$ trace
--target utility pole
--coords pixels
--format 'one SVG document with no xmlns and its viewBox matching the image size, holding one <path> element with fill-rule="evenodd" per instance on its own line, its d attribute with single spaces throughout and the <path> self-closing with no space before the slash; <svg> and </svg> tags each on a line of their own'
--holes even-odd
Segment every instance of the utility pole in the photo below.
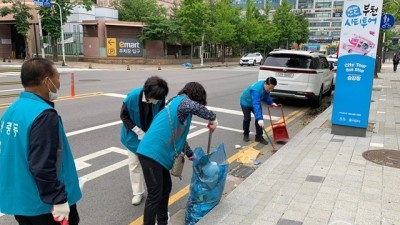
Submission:
<svg viewBox="0 0 400 225">
<path fill-rule="evenodd" d="M 63 59 L 62 66 L 65 66 L 65 50 L 64 37 L 63 26 L 62 11 L 61 7 L 58 3 L 54 2 L 50 3 L 56 5 L 59 7 L 60 17 L 60 21 L 61 37 L 62 47 L 62 51 Z"/>
</svg>

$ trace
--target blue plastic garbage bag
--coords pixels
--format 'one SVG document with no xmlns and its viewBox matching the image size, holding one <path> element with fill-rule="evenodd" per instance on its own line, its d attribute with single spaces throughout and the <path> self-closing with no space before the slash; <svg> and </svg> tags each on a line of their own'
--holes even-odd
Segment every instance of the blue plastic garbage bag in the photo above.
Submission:
<svg viewBox="0 0 400 225">
<path fill-rule="evenodd" d="M 188 62 L 186 62 L 181 65 L 185 68 L 192 68 L 192 64 Z"/>
<path fill-rule="evenodd" d="M 226 181 L 226 179 L 228 172 L 229 166 L 226 160 L 227 159 L 225 151 L 224 144 L 220 144 L 210 155 L 206 155 L 202 148 L 195 148 L 194 152 L 193 171 L 191 181 L 189 197 L 186 208 L 185 225 L 193 225 L 199 221 L 202 218 L 213 208 L 220 202 Z"/>
</svg>

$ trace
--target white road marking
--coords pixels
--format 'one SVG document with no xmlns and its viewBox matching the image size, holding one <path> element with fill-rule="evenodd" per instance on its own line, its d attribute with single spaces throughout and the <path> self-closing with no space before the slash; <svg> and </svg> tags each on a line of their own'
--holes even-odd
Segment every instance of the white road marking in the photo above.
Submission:
<svg viewBox="0 0 400 225">
<path fill-rule="evenodd" d="M 238 115 L 243 116 L 243 115 L 242 111 L 227 109 L 215 107 L 209 106 L 207 106 L 207 108 L 213 111 L 218 112 L 230 114 L 234 115 Z M 112 97 L 122 98 L 126 98 L 127 95 L 115 93 L 105 93 L 101 95 Z M 279 118 L 281 117 L 271 116 L 271 118 L 274 121 L 281 119 Z M 268 120 L 270 119 L 269 116 L 270 115 L 263 115 L 263 119 Z M 254 119 L 254 115 L 252 114 L 251 115 Z"/>
<path fill-rule="evenodd" d="M 18 91 L 25 90 L 22 88 L 18 89 L 12 89 L 4 90 L 0 90 L 0 92 L 7 92 Z"/>
<path fill-rule="evenodd" d="M 19 76 L 20 74 L 20 72 L 3 72 L 1 73 L 0 74 L 0 75 L 5 76 Z"/>
<path fill-rule="evenodd" d="M 120 124 L 122 124 L 122 121 L 117 121 L 113 122 L 92 127 L 83 129 L 81 130 L 70 132 L 66 134 L 67 136 L 67 137 L 88 132 L 104 128 Z"/>
</svg>

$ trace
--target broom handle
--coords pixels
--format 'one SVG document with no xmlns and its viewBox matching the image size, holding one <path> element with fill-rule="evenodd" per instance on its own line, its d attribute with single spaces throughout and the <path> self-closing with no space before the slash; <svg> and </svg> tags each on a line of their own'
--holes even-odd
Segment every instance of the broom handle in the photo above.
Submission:
<svg viewBox="0 0 400 225">
<path fill-rule="evenodd" d="M 212 132 L 213 131 L 209 130 L 209 135 L 207 149 L 207 155 L 211 154 L 210 153 L 210 148 L 211 142 Z"/>
</svg>

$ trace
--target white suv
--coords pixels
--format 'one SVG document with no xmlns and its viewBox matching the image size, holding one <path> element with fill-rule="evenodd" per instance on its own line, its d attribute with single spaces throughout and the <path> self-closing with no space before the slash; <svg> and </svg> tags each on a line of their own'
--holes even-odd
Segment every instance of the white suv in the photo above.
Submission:
<svg viewBox="0 0 400 225">
<path fill-rule="evenodd" d="M 322 53 L 314 52 L 291 50 L 277 50 L 269 53 L 259 71 L 258 79 L 263 80 L 271 76 L 276 78 L 278 83 L 271 94 L 272 97 L 278 97 L 310 100 L 314 106 L 318 107 L 321 103 L 323 95 L 331 95 L 333 87 L 333 74 L 330 69 L 329 64 L 326 58 Z"/>
<path fill-rule="evenodd" d="M 252 65 L 259 64 L 261 65 L 263 58 L 263 57 L 260 53 L 256 52 L 257 53 L 249 53 L 243 56 L 240 60 L 240 66 L 247 65 Z"/>
</svg>

